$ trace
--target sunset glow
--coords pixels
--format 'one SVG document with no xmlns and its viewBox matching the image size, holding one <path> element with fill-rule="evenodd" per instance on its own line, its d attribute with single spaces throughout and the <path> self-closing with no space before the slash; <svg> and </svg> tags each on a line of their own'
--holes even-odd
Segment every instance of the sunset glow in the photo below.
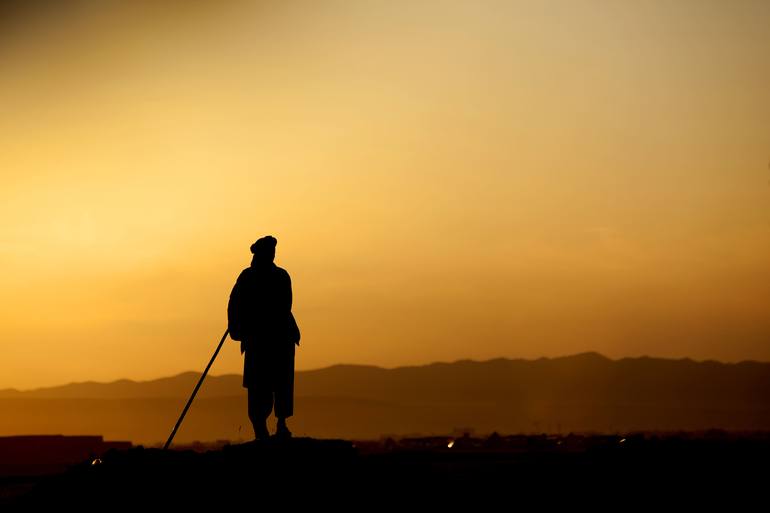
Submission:
<svg viewBox="0 0 770 513">
<path fill-rule="evenodd" d="M 0 388 L 31 388 L 85 380 L 150 379 L 203 368 L 226 326 L 226 302 L 237 275 L 250 262 L 249 244 L 269 233 L 278 239 L 276 263 L 290 272 L 302 343 L 297 352 L 297 370 L 354 362 L 388 367 L 454 360 L 557 356 L 593 350 L 613 358 L 644 355 L 729 361 L 770 360 L 770 2 L 430 1 L 419 2 L 192 2 L 172 9 L 163 2 L 83 2 L 79 9 L 48 7 L 17 13 L 0 26 L 0 227 Z M 211 373 L 239 373 L 243 366 L 237 343 L 229 341 Z"/>
</svg>

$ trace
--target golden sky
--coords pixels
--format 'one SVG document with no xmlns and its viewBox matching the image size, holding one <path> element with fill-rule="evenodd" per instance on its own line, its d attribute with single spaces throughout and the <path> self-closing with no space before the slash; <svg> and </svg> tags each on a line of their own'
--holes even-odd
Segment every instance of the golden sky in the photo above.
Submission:
<svg viewBox="0 0 770 513">
<path fill-rule="evenodd" d="M 70 3 L 34 2 L 35 7 L 1 11 L 0 33 L 0 387 L 28 388 L 82 380 L 149 379 L 204 367 L 226 326 L 226 302 L 236 276 L 250 261 L 249 244 L 267 233 L 278 238 L 276 262 L 293 276 L 294 311 L 304 335 L 296 366 L 305 370 L 337 363 L 364 363 L 387 367 L 471 358 L 558 356 L 593 350 L 614 358 L 640 355 L 732 361 L 770 357 L 770 1 L 453 1 L 102 2 L 84 0 Z M 229 341 L 211 373 L 241 372 L 238 344 Z"/>
</svg>

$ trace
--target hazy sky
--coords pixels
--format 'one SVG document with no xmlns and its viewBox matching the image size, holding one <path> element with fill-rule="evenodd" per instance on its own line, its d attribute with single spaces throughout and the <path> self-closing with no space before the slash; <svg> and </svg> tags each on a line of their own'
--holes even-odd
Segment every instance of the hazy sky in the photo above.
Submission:
<svg viewBox="0 0 770 513">
<path fill-rule="evenodd" d="M 276 263 L 290 271 L 294 289 L 294 310 L 304 337 L 296 358 L 299 370 L 346 362 L 391 366 L 473 358 L 557 356 L 592 350 L 614 357 L 645 355 L 719 360 L 770 359 L 770 3 L 765 0 L 557 1 L 381 1 L 343 2 L 96 2 L 34 2 L 33 7 L 1 10 L 0 37 L 0 387 L 27 388 L 82 380 L 147 379 L 204 367 L 226 326 L 226 303 L 236 276 L 250 261 L 249 244 L 267 233 L 278 238 Z M 237 343 L 228 342 L 212 373 L 242 371 Z"/>
</svg>

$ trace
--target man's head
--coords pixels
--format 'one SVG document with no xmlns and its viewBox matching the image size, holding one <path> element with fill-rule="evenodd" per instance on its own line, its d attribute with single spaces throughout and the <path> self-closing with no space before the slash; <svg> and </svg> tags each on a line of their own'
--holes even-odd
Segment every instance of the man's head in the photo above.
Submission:
<svg viewBox="0 0 770 513">
<path fill-rule="evenodd" d="M 251 245 L 250 250 L 253 255 L 252 262 L 254 264 L 267 264 L 272 263 L 275 257 L 275 250 L 277 243 L 277 239 L 270 235 L 268 235 L 259 239 Z"/>
</svg>

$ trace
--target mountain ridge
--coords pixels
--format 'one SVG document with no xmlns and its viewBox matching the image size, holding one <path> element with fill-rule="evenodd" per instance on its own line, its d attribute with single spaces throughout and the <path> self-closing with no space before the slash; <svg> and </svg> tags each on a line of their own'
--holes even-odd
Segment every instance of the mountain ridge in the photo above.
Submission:
<svg viewBox="0 0 770 513">
<path fill-rule="evenodd" d="M 727 430 L 770 430 L 770 363 L 748 362 L 729 363 L 632 356 L 615 360 L 591 352 L 557 358 L 469 360 L 390 368 L 345 364 L 295 373 L 295 415 L 291 422 L 298 436 L 370 439 L 384 435 L 447 434 L 459 429 L 490 433 L 595 432 L 722 429 Z M 107 438 L 154 444 L 164 440 L 177 419 L 200 375 L 190 371 L 149 381 L 118 380 L 108 383 L 86 382 L 22 392 L 0 392 L 0 436 L 36 433 L 66 434 L 101 433 Z M 251 431 L 241 374 L 208 376 L 177 436 L 180 442 L 198 440 L 249 439 Z"/>
<path fill-rule="evenodd" d="M 530 365 L 547 364 L 588 363 L 625 365 L 632 364 L 685 365 L 707 367 L 731 368 L 748 367 L 770 369 L 770 362 L 747 360 L 736 362 L 725 362 L 709 359 L 699 361 L 688 357 L 678 359 L 646 356 L 628 357 L 612 359 L 594 351 L 588 351 L 569 355 L 554 357 L 540 357 L 535 359 L 499 357 L 486 360 L 462 359 L 449 362 L 438 361 L 419 365 L 408 365 L 389 368 L 374 365 L 340 363 L 316 369 L 300 370 L 295 373 L 298 378 L 343 372 L 354 373 L 364 373 L 391 374 L 442 369 L 447 370 L 465 367 Z M 166 385 L 166 391 L 155 397 L 175 397 L 180 394 L 189 393 L 191 388 L 200 377 L 200 373 L 195 371 L 184 371 L 177 374 L 146 380 L 136 380 L 125 378 L 103 382 L 91 380 L 23 390 L 12 388 L 0 389 L 0 398 L 63 398 L 70 397 L 97 398 L 96 391 L 87 388 L 100 389 L 113 388 L 113 393 L 104 398 L 125 397 L 135 397 L 131 395 L 123 395 L 129 392 L 141 392 L 141 388 L 155 388 Z M 211 388 L 223 381 L 241 380 L 241 373 L 228 373 L 219 375 L 208 375 L 203 388 Z M 146 393 L 139 393 L 139 397 L 154 397 Z"/>
</svg>

